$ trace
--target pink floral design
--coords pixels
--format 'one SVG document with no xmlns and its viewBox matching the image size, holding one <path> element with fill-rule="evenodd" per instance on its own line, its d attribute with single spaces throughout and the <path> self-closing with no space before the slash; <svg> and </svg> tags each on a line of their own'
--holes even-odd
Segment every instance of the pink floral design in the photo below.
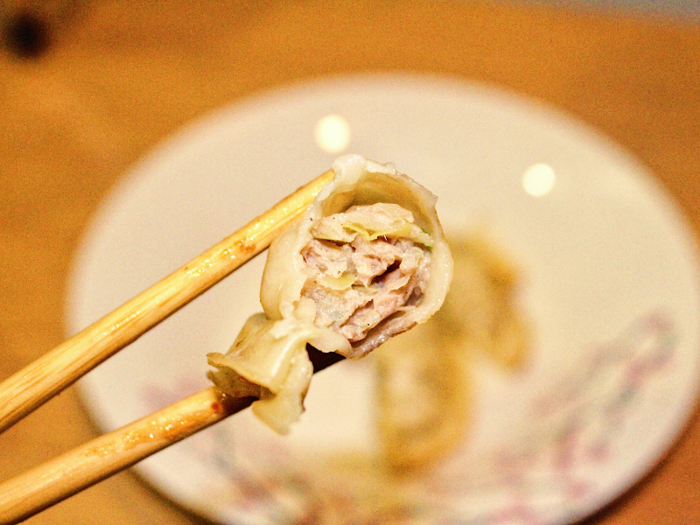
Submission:
<svg viewBox="0 0 700 525">
<path fill-rule="evenodd" d="M 456 457 L 447 476 L 437 473 L 423 481 L 418 491 L 407 489 L 405 499 L 377 509 L 372 516 L 360 511 L 361 503 L 350 487 L 318 483 L 317 473 L 289 468 L 295 462 L 283 446 L 273 441 L 249 443 L 242 437 L 225 431 L 209 433 L 198 442 L 191 441 L 191 451 L 230 479 L 231 487 L 228 504 L 250 518 L 240 523 L 260 525 L 312 525 L 370 523 L 401 525 L 541 525 L 579 520 L 586 503 L 601 490 L 591 472 L 614 462 L 622 452 L 617 443 L 627 420 L 654 379 L 668 370 L 678 345 L 679 335 L 671 318 L 659 310 L 641 316 L 617 337 L 584 353 L 584 359 L 554 388 L 531 405 L 531 417 L 536 423 L 528 436 L 517 443 L 507 443 L 483 457 L 478 466 Z M 184 378 L 169 387 L 153 386 L 143 395 L 157 408 L 201 387 L 201 383 Z M 264 468 L 254 460 L 244 461 L 244 451 L 254 446 L 257 455 L 267 457 Z"/>
</svg>

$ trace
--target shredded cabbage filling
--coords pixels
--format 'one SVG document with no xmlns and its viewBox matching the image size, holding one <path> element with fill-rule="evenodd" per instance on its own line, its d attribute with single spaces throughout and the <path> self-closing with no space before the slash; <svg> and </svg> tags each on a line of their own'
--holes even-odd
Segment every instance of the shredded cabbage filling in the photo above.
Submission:
<svg viewBox="0 0 700 525">
<path fill-rule="evenodd" d="M 302 291 L 302 296 L 312 299 L 316 307 L 315 325 L 322 328 L 329 327 L 344 335 L 351 344 L 363 340 L 372 329 L 397 312 L 414 308 L 424 293 L 429 279 L 432 239 L 426 232 L 416 225 L 411 212 L 395 204 L 378 203 L 370 205 L 353 206 L 346 211 L 322 218 L 311 231 L 313 238 L 301 252 L 307 267 L 308 278 Z"/>
</svg>

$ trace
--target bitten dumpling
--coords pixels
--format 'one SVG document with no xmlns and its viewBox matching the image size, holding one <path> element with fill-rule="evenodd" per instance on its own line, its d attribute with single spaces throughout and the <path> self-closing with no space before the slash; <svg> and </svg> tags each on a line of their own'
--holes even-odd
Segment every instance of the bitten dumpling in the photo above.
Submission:
<svg viewBox="0 0 700 525">
<path fill-rule="evenodd" d="M 217 369 L 209 375 L 218 387 L 234 395 L 250 395 L 260 398 L 253 405 L 253 411 L 277 432 L 286 433 L 303 411 L 303 401 L 314 371 L 305 348 L 308 343 L 322 352 L 335 352 L 351 359 L 362 357 L 390 338 L 428 320 L 442 305 L 452 278 L 452 259 L 435 210 L 436 196 L 391 166 L 370 161 L 358 155 L 348 155 L 334 161 L 335 179 L 324 187 L 305 214 L 286 229 L 270 246 L 262 281 L 260 297 L 264 312 L 250 318 L 227 354 L 209 353 L 209 363 Z"/>
</svg>

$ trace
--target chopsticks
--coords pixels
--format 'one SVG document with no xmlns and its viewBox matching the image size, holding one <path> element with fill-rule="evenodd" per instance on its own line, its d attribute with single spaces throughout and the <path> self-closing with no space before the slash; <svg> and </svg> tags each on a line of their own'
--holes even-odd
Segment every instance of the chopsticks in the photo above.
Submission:
<svg viewBox="0 0 700 525">
<path fill-rule="evenodd" d="M 269 246 L 281 229 L 303 213 L 323 187 L 334 178 L 334 172 L 329 170 L 296 191 L 239 230 L 104 317 L 10 377 L 0 384 L 0 432 L 10 427 L 88 372 L 217 283 Z M 247 407 L 253 399 L 233 399 L 212 387 L 122 428 L 104 435 L 86 444 L 0 484 L 0 523 L 15 523 L 137 462 L 154 453 Z M 330 363 L 319 359 L 316 371 Z"/>
<path fill-rule="evenodd" d="M 200 431 L 246 408 L 253 402 L 254 398 L 237 398 L 229 396 L 213 386 L 196 393 L 130 424 L 96 438 L 0 484 L 0 524 L 6 525 L 18 523 L 92 485 L 133 465 L 151 455 Z M 337 354 L 327 354 L 306 345 L 316 373 L 343 358 Z"/>
<path fill-rule="evenodd" d="M 17 523 L 134 464 L 154 453 L 175 443 L 247 407 L 254 400 L 250 398 L 231 398 L 222 393 L 215 387 L 210 387 L 128 425 L 99 437 L 0 484 L 0 523 L 5 524 Z"/>
<path fill-rule="evenodd" d="M 234 271 L 266 248 L 281 229 L 305 211 L 323 186 L 332 180 L 334 172 L 329 170 L 281 201 L 266 212 L 163 279 L 10 377 L 0 384 L 0 432 L 5 430 L 74 382 L 90 370 L 129 344 Z"/>
</svg>

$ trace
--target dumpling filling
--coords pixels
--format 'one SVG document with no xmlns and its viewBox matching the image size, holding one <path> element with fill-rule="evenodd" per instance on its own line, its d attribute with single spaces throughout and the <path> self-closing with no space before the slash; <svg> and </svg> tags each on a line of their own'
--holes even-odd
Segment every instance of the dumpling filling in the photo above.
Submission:
<svg viewBox="0 0 700 525">
<path fill-rule="evenodd" d="M 252 406 L 254 413 L 279 433 L 286 433 L 303 412 L 303 402 L 314 370 L 306 347 L 354 359 L 361 358 L 392 337 L 428 320 L 442 305 L 452 277 L 452 259 L 435 210 L 436 196 L 391 166 L 379 164 L 358 155 L 346 155 L 332 163 L 336 178 L 323 188 L 304 215 L 284 230 L 270 246 L 260 289 L 262 313 L 251 316 L 226 354 L 215 352 L 208 354 L 209 363 L 217 369 L 209 374 L 217 386 L 231 395 L 260 397 Z"/>
<path fill-rule="evenodd" d="M 352 344 L 364 339 L 369 331 L 397 312 L 414 308 L 424 294 L 430 275 L 431 238 L 416 225 L 411 212 L 395 204 L 378 203 L 370 205 L 353 206 L 345 212 L 323 217 L 311 231 L 313 238 L 301 252 L 307 267 L 308 279 L 302 290 L 302 296 L 312 299 L 316 307 L 315 325 L 321 328 L 330 328 L 339 332 Z M 406 326 L 392 330 L 394 334 L 411 328 Z"/>
</svg>

